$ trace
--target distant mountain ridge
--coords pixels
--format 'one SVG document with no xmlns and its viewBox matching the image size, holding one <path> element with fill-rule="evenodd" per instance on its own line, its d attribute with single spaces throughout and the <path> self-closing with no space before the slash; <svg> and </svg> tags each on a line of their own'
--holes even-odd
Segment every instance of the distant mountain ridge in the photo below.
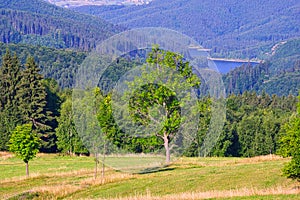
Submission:
<svg viewBox="0 0 300 200">
<path fill-rule="evenodd" d="M 108 1 L 104 0 L 44 0 L 50 3 L 54 4 L 61 7 L 67 7 L 65 8 L 72 7 L 76 7 L 88 5 L 95 5 L 99 6 L 106 5 L 139 5 L 148 4 L 148 3 L 153 0 L 112 0 Z"/>
<path fill-rule="evenodd" d="M 300 37 L 300 0 L 281 1 L 267 0 L 225 0 L 221 1 L 203 0 L 175 0 L 171 1 L 161 0 L 155 0 L 147 5 L 137 6 L 86 6 L 74 8 L 77 11 L 97 15 L 115 24 L 125 25 L 129 28 L 146 27 L 164 27 L 176 30 L 194 38 L 202 45 L 206 48 L 212 48 L 212 54 L 229 57 L 251 58 L 261 56 L 262 49 L 269 45 L 273 45 L 284 40 Z"/>
<path fill-rule="evenodd" d="M 88 50 L 95 47 L 96 42 L 107 38 L 113 34 L 123 30 L 123 29 L 95 16 L 86 15 L 58 7 L 42 0 L 0 0 L 0 15 L 2 20 L 0 22 L 0 41 L 6 43 L 22 43 L 59 48 L 72 48 L 84 50 Z"/>
</svg>

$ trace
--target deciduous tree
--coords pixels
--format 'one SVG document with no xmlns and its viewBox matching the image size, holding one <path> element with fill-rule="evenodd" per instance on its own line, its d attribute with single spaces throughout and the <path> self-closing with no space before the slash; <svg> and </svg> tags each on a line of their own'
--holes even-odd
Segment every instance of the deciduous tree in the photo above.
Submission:
<svg viewBox="0 0 300 200">
<path fill-rule="evenodd" d="M 33 132 L 32 128 L 32 124 L 26 124 L 22 125 L 18 125 L 15 130 L 13 132 L 9 141 L 9 149 L 10 151 L 15 153 L 17 157 L 18 157 L 23 160 L 26 164 L 26 175 L 29 176 L 29 161 L 33 159 L 36 155 L 38 153 L 39 145 L 39 139 L 35 132 Z"/>
</svg>

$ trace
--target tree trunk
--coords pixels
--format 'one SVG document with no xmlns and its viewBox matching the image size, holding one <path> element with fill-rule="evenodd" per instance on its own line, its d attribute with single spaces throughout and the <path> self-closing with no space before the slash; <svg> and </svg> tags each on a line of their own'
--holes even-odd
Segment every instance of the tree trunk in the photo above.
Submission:
<svg viewBox="0 0 300 200">
<path fill-rule="evenodd" d="M 102 181 L 100 182 L 104 183 L 104 177 L 105 173 L 104 169 L 105 171 L 104 159 L 103 157 L 102 164 L 102 170 L 101 177 Z"/>
<path fill-rule="evenodd" d="M 104 144 L 103 152 L 102 163 L 102 174 L 101 172 L 102 176 L 102 183 L 104 183 L 105 171 L 105 160 L 106 148 L 106 144 Z"/>
<path fill-rule="evenodd" d="M 170 162 L 170 152 L 169 145 L 169 141 L 168 137 L 166 133 L 164 133 L 164 138 L 163 136 L 164 141 L 164 145 L 166 153 L 166 164 L 169 164 Z"/>
<path fill-rule="evenodd" d="M 29 174 L 29 166 L 28 162 L 24 162 L 26 163 L 26 175 L 28 178 Z"/>
<path fill-rule="evenodd" d="M 97 174 L 98 160 L 98 154 L 96 151 L 95 156 L 95 165 L 94 178 L 95 180 L 97 178 Z"/>
</svg>

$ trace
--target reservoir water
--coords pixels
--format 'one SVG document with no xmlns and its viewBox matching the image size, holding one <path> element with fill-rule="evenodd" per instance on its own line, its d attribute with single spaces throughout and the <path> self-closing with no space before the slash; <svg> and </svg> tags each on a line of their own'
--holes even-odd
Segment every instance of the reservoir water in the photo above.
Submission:
<svg viewBox="0 0 300 200">
<path fill-rule="evenodd" d="M 260 63 L 252 61 L 242 61 L 226 60 L 212 59 L 208 59 L 209 65 L 213 64 L 214 63 L 218 69 L 221 74 L 225 74 L 234 69 L 243 65 L 244 64 L 252 64 L 250 65 L 254 66 Z"/>
<path fill-rule="evenodd" d="M 189 49 L 189 55 L 193 58 L 201 57 L 202 58 L 206 58 L 208 61 L 208 67 L 209 65 L 211 69 L 213 69 L 217 68 L 218 70 L 221 74 L 225 74 L 234 69 L 243 65 L 244 64 L 250 64 L 253 66 L 254 66 L 260 63 L 256 61 L 244 60 L 236 59 L 216 58 L 210 58 L 209 54 L 210 50 L 211 49 L 205 49 L 199 46 L 190 46 Z"/>
</svg>

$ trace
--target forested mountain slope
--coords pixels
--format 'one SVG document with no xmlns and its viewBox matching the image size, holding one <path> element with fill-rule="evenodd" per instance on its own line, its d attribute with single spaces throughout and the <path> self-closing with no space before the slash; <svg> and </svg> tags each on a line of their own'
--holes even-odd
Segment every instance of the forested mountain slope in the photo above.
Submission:
<svg viewBox="0 0 300 200">
<path fill-rule="evenodd" d="M 269 94 L 286 95 L 290 94 L 297 95 L 300 87 L 300 55 L 298 50 L 300 45 L 300 39 L 295 40 L 291 40 L 279 46 L 271 57 L 271 58 L 256 66 L 245 65 L 235 69 L 224 75 L 224 83 L 228 94 L 240 94 L 246 91 L 255 91 L 262 94 L 263 90 Z M 8 48 L 19 56 L 22 63 L 24 64 L 27 56 L 33 55 L 41 69 L 41 73 L 47 78 L 54 78 L 62 88 L 71 87 L 74 80 L 75 72 L 86 57 L 88 53 L 65 50 L 59 50 L 38 46 L 40 47 L 23 44 L 7 44 L 0 43 L 0 61 L 5 52 L 5 49 Z M 115 68 L 111 70 L 111 76 L 119 76 L 119 68 Z M 129 64 L 123 63 L 125 68 Z"/>
<path fill-rule="evenodd" d="M 78 13 L 52 5 L 42 0 L 0 0 L 0 15 L 1 19 L 0 24 L 0 41 L 6 43 L 24 43 L 59 48 L 77 48 L 85 50 L 88 50 L 94 47 L 97 41 L 102 40 L 121 30 L 118 26 L 115 26 L 97 17 L 95 17 Z"/>
<path fill-rule="evenodd" d="M 41 69 L 41 73 L 43 74 L 45 78 L 54 78 L 58 83 L 60 87 L 64 88 L 68 88 L 72 87 L 72 83 L 73 83 L 76 71 L 85 58 L 87 53 L 67 50 L 60 50 L 49 48 L 39 46 L 39 47 L 34 46 L 25 44 L 11 44 L 5 45 L 7 44 L 0 43 L 0 63 L 2 63 L 2 58 L 5 53 L 7 48 L 12 52 L 14 52 L 19 58 L 22 64 L 24 65 L 28 56 L 33 56 L 36 62 Z"/>
<path fill-rule="evenodd" d="M 254 67 L 250 65 L 245 65 L 235 69 L 230 72 L 224 76 L 224 81 L 226 89 L 228 94 L 231 93 L 240 94 L 246 91 L 252 90 L 262 94 L 263 90 L 269 94 L 286 95 L 292 94 L 297 95 L 299 91 L 300 85 L 300 39 L 296 39 L 283 42 L 279 44 L 272 48 L 271 54 L 269 59 L 258 65 Z"/>
<path fill-rule="evenodd" d="M 281 1 L 265 0 L 243 0 L 245 1 L 233 0 L 216 1 L 206 0 L 175 0 L 171 1 L 161 0 L 155 0 L 147 5 L 137 6 L 108 6 L 103 7 L 91 6 L 87 6 L 75 8 L 78 11 L 92 14 L 100 16 L 114 23 L 128 26 L 129 28 L 142 27 L 165 27 L 182 32 L 196 39 L 205 47 L 212 48 L 214 54 L 229 57 L 239 57 L 250 58 L 259 56 L 267 45 L 271 45 L 283 40 L 300 36 L 300 2 L 297 0 Z"/>
</svg>

